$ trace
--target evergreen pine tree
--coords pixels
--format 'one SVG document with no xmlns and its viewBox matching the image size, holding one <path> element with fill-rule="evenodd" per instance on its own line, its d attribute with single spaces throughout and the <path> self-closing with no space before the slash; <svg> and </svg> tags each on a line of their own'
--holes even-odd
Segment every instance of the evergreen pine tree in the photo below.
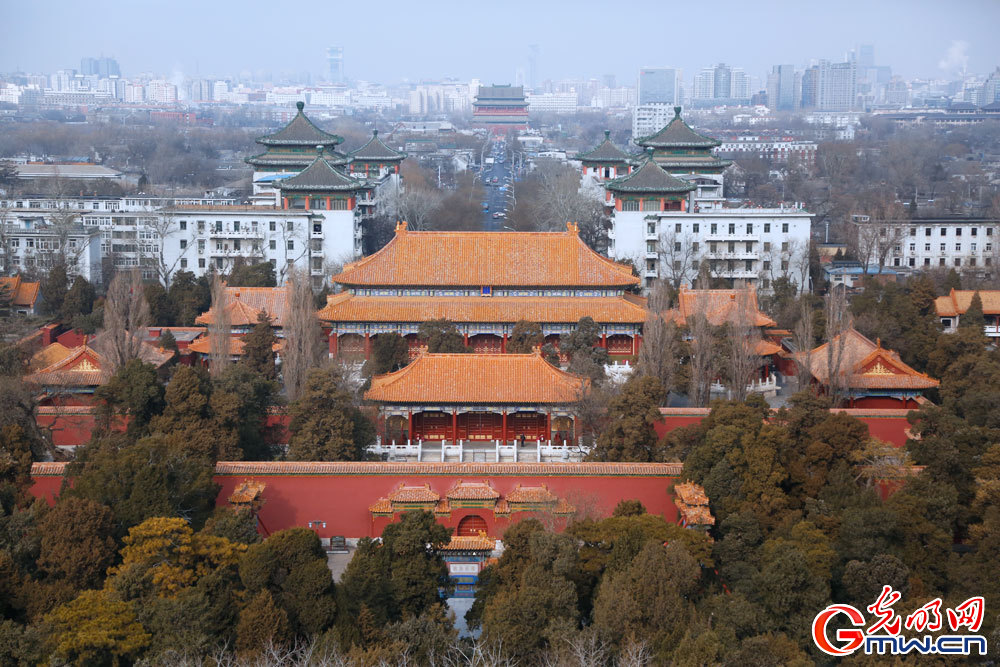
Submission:
<svg viewBox="0 0 1000 667">
<path fill-rule="evenodd" d="M 277 381 L 277 372 L 275 366 L 273 346 L 277 340 L 272 328 L 271 320 L 266 313 L 260 312 L 257 322 L 249 334 L 243 338 L 243 352 L 240 362 L 260 374 L 269 381 Z"/>
<path fill-rule="evenodd" d="M 977 331 L 982 331 L 985 326 L 985 320 L 982 303 L 979 291 L 977 289 L 972 298 L 970 304 L 966 312 L 960 315 L 959 324 L 959 328 L 970 329 Z"/>
</svg>

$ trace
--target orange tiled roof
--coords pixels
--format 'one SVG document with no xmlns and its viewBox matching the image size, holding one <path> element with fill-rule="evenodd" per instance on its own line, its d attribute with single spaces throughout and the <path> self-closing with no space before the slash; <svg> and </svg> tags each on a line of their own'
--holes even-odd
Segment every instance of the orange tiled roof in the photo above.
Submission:
<svg viewBox="0 0 1000 667">
<path fill-rule="evenodd" d="M 764 340 L 758 340 L 755 346 L 755 353 L 760 356 L 767 356 L 780 353 L 782 350 L 781 346 L 770 341 Z"/>
<path fill-rule="evenodd" d="M 388 497 L 390 501 L 402 503 L 423 502 L 432 502 L 437 503 L 440 498 L 439 494 L 432 490 L 428 484 L 423 485 L 411 486 L 401 485 L 392 491 Z"/>
<path fill-rule="evenodd" d="M 537 486 L 523 486 L 519 483 L 516 488 L 504 496 L 508 503 L 520 503 L 547 504 L 556 503 L 559 499 L 549 491 L 545 485 Z"/>
<path fill-rule="evenodd" d="M 224 287 L 230 326 L 254 326 L 257 322 L 258 314 L 263 311 L 267 313 L 272 319 L 272 325 L 276 327 L 283 327 L 288 305 L 288 286 L 276 287 Z M 215 322 L 214 310 L 210 309 L 196 318 L 195 323 L 209 325 Z"/>
<path fill-rule="evenodd" d="M 448 499 L 461 500 L 465 500 L 496 499 L 500 497 L 499 492 L 492 488 L 488 481 L 476 482 L 461 480 L 446 493 Z"/>
<path fill-rule="evenodd" d="M 376 500 L 376 502 L 369 506 L 369 511 L 374 514 L 392 514 L 394 511 L 391 501 L 388 499 L 383 497 Z"/>
<path fill-rule="evenodd" d="M 560 498 L 554 510 L 553 509 L 554 514 L 573 514 L 576 512 L 576 508 L 563 498 Z"/>
<path fill-rule="evenodd" d="M 454 297 L 360 296 L 343 292 L 328 297 L 328 304 L 317 314 L 321 320 L 333 322 L 422 322 L 435 319 L 446 319 L 452 322 L 467 322 L 514 323 L 518 321 L 576 323 L 585 315 L 601 323 L 643 323 L 646 317 L 646 299 L 632 295 L 613 297 Z"/>
<path fill-rule="evenodd" d="M 875 343 L 852 328 L 834 338 L 834 354 L 843 339 L 839 374 L 844 377 L 848 388 L 853 389 L 906 389 L 915 390 L 932 388 L 940 384 L 937 380 L 917 371 L 903 362 L 897 353 L 881 347 L 880 342 Z M 828 359 L 828 347 L 831 343 L 825 343 L 811 351 L 808 359 L 811 373 L 820 383 L 827 384 L 829 380 Z M 797 357 L 805 362 L 805 355 L 798 352 Z"/>
<path fill-rule="evenodd" d="M 722 289 L 693 290 L 682 287 L 678 294 L 678 304 L 677 308 L 664 312 L 663 316 L 666 321 L 672 321 L 681 326 L 685 325 L 691 316 L 697 314 L 704 315 L 712 326 L 720 326 L 732 319 L 742 298 L 747 298 L 754 312 L 754 326 L 763 327 L 773 327 L 777 324 L 759 309 L 756 294 L 753 290 Z"/>
<path fill-rule="evenodd" d="M 208 335 L 194 340 L 188 347 L 188 351 L 209 355 L 212 353 L 212 348 L 211 339 Z M 242 356 L 245 344 L 243 338 L 238 336 L 228 336 L 228 354 L 231 356 Z M 273 352 L 279 352 L 283 347 L 283 340 L 279 340 L 272 345 Z"/>
<path fill-rule="evenodd" d="M 72 349 L 65 346 L 57 342 L 55 342 L 41 349 L 32 356 L 30 362 L 30 368 L 35 371 L 46 368 L 54 364 L 63 359 L 71 353 Z"/>
<path fill-rule="evenodd" d="M 977 290 L 958 290 L 952 289 L 949 295 L 935 298 L 935 309 L 939 317 L 953 317 L 966 313 Z M 996 315 L 1000 313 L 1000 290 L 978 290 L 980 297 L 984 314 Z"/>
<path fill-rule="evenodd" d="M 496 547 L 496 540 L 485 535 L 478 535 L 476 536 L 452 536 L 448 544 L 438 548 L 439 551 L 493 551 Z"/>
<path fill-rule="evenodd" d="M 237 486 L 229 497 L 228 501 L 232 504 L 249 504 L 259 499 L 265 487 L 266 484 L 250 479 L 243 482 Z"/>
<path fill-rule="evenodd" d="M 674 493 L 679 500 L 689 505 L 701 505 L 708 506 L 709 500 L 702 486 L 689 482 L 677 484 L 673 487 Z"/>
<path fill-rule="evenodd" d="M 628 268 L 596 253 L 584 244 L 571 222 L 567 232 L 411 232 L 401 222 L 394 238 L 379 251 L 370 256 L 349 264 L 333 279 L 338 283 L 350 285 L 473 286 L 567 286 L 620 287 L 638 284 L 639 280 Z"/>
<path fill-rule="evenodd" d="M 449 514 L 451 510 L 450 504 L 447 499 L 442 499 L 436 504 L 434 511 L 435 514 Z"/>
<path fill-rule="evenodd" d="M 87 345 L 83 345 L 71 349 L 50 365 L 25 376 L 24 381 L 30 384 L 46 386 L 97 386 L 102 384 L 110 378 L 111 374 L 107 361 L 98 353 Z"/>
<path fill-rule="evenodd" d="M 504 499 L 500 499 L 494 507 L 494 514 L 499 515 L 507 515 L 511 513 L 510 508 L 508 502 Z"/>
<path fill-rule="evenodd" d="M 462 404 L 477 403 L 564 404 L 574 402 L 589 384 L 587 380 L 554 367 L 537 354 L 423 354 L 399 371 L 374 377 L 365 399 L 386 403 L 443 403 Z"/>
<path fill-rule="evenodd" d="M 18 307 L 33 308 L 40 293 L 40 282 L 28 282 L 22 281 L 20 275 L 9 277 L 0 277 L 0 293 L 4 293 L 9 294 L 11 306 Z"/>
<path fill-rule="evenodd" d="M 715 519 L 710 510 L 707 506 L 696 506 L 678 505 L 678 509 L 683 520 L 689 525 L 694 525 L 709 526 L 715 524 Z"/>
</svg>

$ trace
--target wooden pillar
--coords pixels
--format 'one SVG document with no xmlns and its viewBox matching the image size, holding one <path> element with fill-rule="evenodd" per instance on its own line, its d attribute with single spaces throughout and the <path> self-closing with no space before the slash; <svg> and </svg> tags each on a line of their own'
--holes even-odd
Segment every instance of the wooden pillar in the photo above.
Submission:
<svg viewBox="0 0 1000 667">
<path fill-rule="evenodd" d="M 604 348 L 602 349 L 607 349 L 607 335 L 606 333 L 602 333 L 601 338 L 599 345 L 599 347 Z"/>
<path fill-rule="evenodd" d="M 407 438 L 411 440 L 413 439 L 413 414 L 412 410 L 407 410 L 408 423 L 407 434 Z"/>
<path fill-rule="evenodd" d="M 463 337 L 464 347 L 468 348 L 469 346 L 469 336 L 467 332 L 463 334 Z"/>
<path fill-rule="evenodd" d="M 505 446 L 507 442 L 507 411 L 503 409 L 502 414 L 502 442 Z"/>
<path fill-rule="evenodd" d="M 551 440 L 551 410 L 545 412 L 546 420 L 546 424 L 545 429 L 544 436 L 543 440 Z"/>
<path fill-rule="evenodd" d="M 452 415 L 453 418 L 452 423 L 452 443 L 454 444 L 458 441 L 457 434 L 457 410 L 453 410 Z"/>
<path fill-rule="evenodd" d="M 370 358 L 371 352 L 371 338 L 370 334 L 366 332 L 365 334 L 364 347 L 364 356 L 366 360 Z"/>
<path fill-rule="evenodd" d="M 326 210 L 331 210 L 331 199 L 330 197 L 326 197 Z"/>
<path fill-rule="evenodd" d="M 505 333 L 502 335 L 501 348 L 501 353 L 506 353 L 507 351 L 507 345 L 508 335 L 509 334 Z"/>
<path fill-rule="evenodd" d="M 339 340 L 339 336 L 335 329 L 331 329 L 329 336 L 329 352 L 332 357 L 336 357 L 338 354 Z"/>
</svg>

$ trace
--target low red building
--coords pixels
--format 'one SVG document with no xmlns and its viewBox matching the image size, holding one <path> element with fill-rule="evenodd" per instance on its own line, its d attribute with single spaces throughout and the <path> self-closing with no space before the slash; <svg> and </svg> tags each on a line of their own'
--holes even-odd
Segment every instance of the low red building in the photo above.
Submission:
<svg viewBox="0 0 1000 667">
<path fill-rule="evenodd" d="M 610 516 L 617 503 L 626 499 L 639 499 L 649 512 L 674 523 L 678 518 L 671 489 L 682 469 L 679 463 L 478 463 L 278 462 L 221 462 L 216 464 L 215 481 L 221 485 L 217 503 L 225 506 L 236 489 L 250 479 L 263 487 L 257 498 L 259 525 L 265 534 L 296 526 L 310 527 L 322 538 L 379 536 L 385 526 L 410 509 L 433 510 L 439 522 L 455 530 L 458 535 L 500 537 L 509 525 L 532 516 L 559 530 L 574 518 Z M 35 463 L 32 470 L 34 495 L 51 501 L 59 492 L 66 463 Z"/>
</svg>

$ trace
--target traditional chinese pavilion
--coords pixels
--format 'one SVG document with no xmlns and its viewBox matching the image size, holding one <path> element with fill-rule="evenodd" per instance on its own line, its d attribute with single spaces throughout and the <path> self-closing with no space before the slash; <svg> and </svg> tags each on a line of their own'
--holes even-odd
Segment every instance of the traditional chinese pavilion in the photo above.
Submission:
<svg viewBox="0 0 1000 667">
<path fill-rule="evenodd" d="M 974 295 L 979 292 L 985 322 L 984 327 L 984 334 L 991 338 L 1000 337 L 1000 290 L 958 290 L 952 289 L 948 295 L 935 298 L 935 306 L 936 312 L 945 333 L 953 333 L 958 330 L 960 319 L 966 312 L 971 305 Z"/>
<path fill-rule="evenodd" d="M 313 211 L 353 211 L 358 205 L 374 206 L 372 194 L 375 184 L 354 178 L 335 168 L 335 164 L 325 157 L 323 146 L 319 146 L 315 151 L 314 158 L 304 170 L 276 181 L 275 185 L 280 191 L 281 208 L 286 209 L 301 209 Z"/>
<path fill-rule="evenodd" d="M 379 179 L 389 174 L 399 174 L 402 161 L 407 157 L 406 153 L 396 151 L 385 144 L 378 136 L 378 130 L 373 130 L 372 137 L 364 146 L 350 153 L 351 162 L 349 168 L 351 175 L 371 179 Z"/>
<path fill-rule="evenodd" d="M 486 127 L 496 132 L 504 132 L 510 129 L 522 130 L 527 128 L 528 120 L 528 106 L 522 86 L 500 85 L 480 86 L 473 105 L 473 124 L 482 127 Z"/>
<path fill-rule="evenodd" d="M 242 338 L 248 334 L 257 324 L 259 315 L 263 313 L 271 318 L 271 324 L 275 334 L 279 339 L 283 337 L 283 329 L 288 307 L 289 285 L 278 287 L 224 287 L 225 303 L 224 309 L 230 330 L 228 349 L 229 356 L 234 360 L 242 356 L 243 344 Z M 203 362 L 212 352 L 210 336 L 203 336 L 190 343 L 189 350 L 202 356 Z M 195 323 L 209 328 L 216 323 L 215 307 L 195 318 Z M 282 340 L 275 342 L 275 352 L 281 349 Z"/>
<path fill-rule="evenodd" d="M 11 312 L 23 315 L 36 315 L 41 304 L 40 282 L 29 282 L 22 280 L 20 275 L 10 277 L 0 277 L 0 309 L 7 309 Z"/>
<path fill-rule="evenodd" d="M 658 164 L 653 157 L 651 150 L 638 168 L 619 178 L 608 181 L 605 185 L 605 204 L 619 211 L 676 211 L 685 212 L 688 208 L 688 194 L 698 188 L 694 185 L 675 177 Z"/>
<path fill-rule="evenodd" d="M 834 338 L 832 342 L 826 343 L 814 349 L 808 354 L 798 353 L 799 361 L 809 369 L 814 381 L 826 388 L 830 387 L 831 365 L 835 368 L 839 367 L 837 383 L 846 395 L 844 408 L 883 408 L 918 409 L 923 399 L 922 392 L 939 385 L 938 381 L 910 367 L 902 361 L 897 353 L 882 347 L 880 341 L 873 342 L 852 328 Z"/>
<path fill-rule="evenodd" d="M 328 303 L 317 315 L 330 329 L 330 356 L 369 356 L 374 338 L 381 333 L 396 332 L 408 339 L 412 356 L 416 356 L 423 344 L 416 334 L 422 321 L 448 319 L 464 334 L 467 346 L 478 353 L 503 353 L 514 324 L 522 320 L 539 323 L 547 342 L 558 347 L 559 337 L 572 331 L 581 317 L 590 317 L 601 327 L 601 343 L 613 359 L 636 355 L 641 342 L 641 329 L 646 316 L 645 299 L 625 292 L 640 281 L 628 268 L 594 252 L 579 238 L 578 228 L 570 222 L 566 232 L 412 232 L 399 222 L 395 237 L 377 253 L 345 266 L 333 279 L 344 291 L 328 297 Z"/>
<path fill-rule="evenodd" d="M 595 148 L 590 151 L 578 154 L 576 158 L 581 162 L 583 176 L 591 176 L 600 181 L 618 178 L 630 173 L 632 169 L 630 161 L 632 157 L 616 146 L 610 139 L 610 131 L 604 130 L 604 141 Z"/>
<path fill-rule="evenodd" d="M 637 139 L 636 144 L 647 149 L 652 149 L 653 159 L 662 167 L 673 174 L 721 174 L 724 169 L 731 165 L 731 161 L 720 159 L 712 154 L 712 149 L 720 145 L 718 140 L 696 133 L 681 117 L 681 106 L 674 107 L 675 117 L 664 127 L 652 135 Z"/>
<path fill-rule="evenodd" d="M 520 440 L 546 440 L 574 442 L 574 420 L 572 406 L 588 388 L 588 380 L 563 371 L 545 361 L 540 354 L 422 354 L 402 370 L 374 377 L 364 398 L 378 405 L 380 434 L 388 441 L 493 441 L 504 444 Z"/>
</svg>

